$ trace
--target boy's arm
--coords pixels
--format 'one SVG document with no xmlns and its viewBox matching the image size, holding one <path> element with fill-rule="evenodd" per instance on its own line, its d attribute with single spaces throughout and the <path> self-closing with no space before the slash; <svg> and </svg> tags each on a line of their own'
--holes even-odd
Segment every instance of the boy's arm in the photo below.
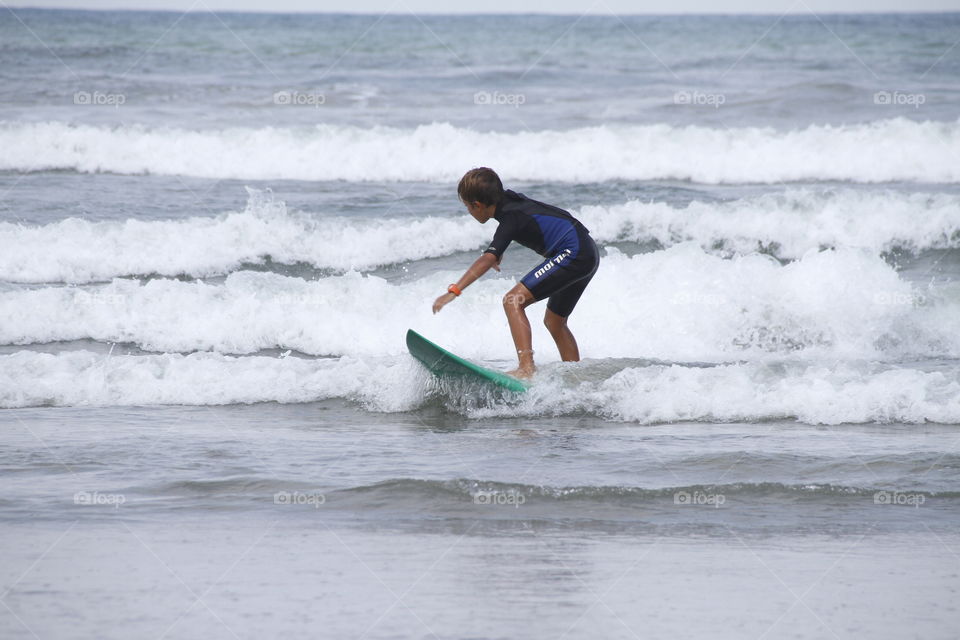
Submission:
<svg viewBox="0 0 960 640">
<path fill-rule="evenodd" d="M 499 264 L 500 258 L 493 253 L 484 253 L 469 267 L 461 278 L 455 284 L 461 291 L 467 288 L 471 284 L 482 276 L 491 268 L 499 271 Z M 449 292 L 438 297 L 433 306 L 433 313 L 437 313 L 447 304 L 457 297 L 455 294 Z"/>
</svg>

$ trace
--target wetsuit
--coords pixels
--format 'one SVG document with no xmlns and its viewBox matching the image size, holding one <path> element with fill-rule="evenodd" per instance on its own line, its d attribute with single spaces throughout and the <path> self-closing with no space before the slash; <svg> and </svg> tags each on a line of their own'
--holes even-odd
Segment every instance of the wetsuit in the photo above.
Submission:
<svg viewBox="0 0 960 640">
<path fill-rule="evenodd" d="M 499 222 L 499 226 L 486 253 L 492 253 L 499 259 L 513 240 L 545 257 L 545 261 L 538 265 L 521 279 L 537 301 L 548 298 L 547 309 L 562 317 L 569 316 L 597 269 L 599 262 L 599 252 L 587 229 L 567 211 L 528 198 L 521 194 L 506 189 L 493 217 Z"/>
</svg>

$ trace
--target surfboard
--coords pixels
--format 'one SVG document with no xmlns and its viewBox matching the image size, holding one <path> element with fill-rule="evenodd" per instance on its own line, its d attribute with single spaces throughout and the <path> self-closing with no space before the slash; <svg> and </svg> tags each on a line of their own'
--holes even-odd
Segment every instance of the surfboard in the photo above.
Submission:
<svg viewBox="0 0 960 640">
<path fill-rule="evenodd" d="M 437 377 L 442 379 L 449 378 L 458 378 L 494 386 L 514 392 L 523 392 L 527 390 L 528 383 L 501 372 L 483 367 L 458 356 L 448 351 L 428 340 L 411 329 L 406 333 L 406 342 L 409 352 Z"/>
</svg>

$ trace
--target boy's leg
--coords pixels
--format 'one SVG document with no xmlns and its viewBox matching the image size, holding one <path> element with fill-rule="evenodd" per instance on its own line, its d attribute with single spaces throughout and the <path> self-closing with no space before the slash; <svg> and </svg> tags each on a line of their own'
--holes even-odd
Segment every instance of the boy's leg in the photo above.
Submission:
<svg viewBox="0 0 960 640">
<path fill-rule="evenodd" d="M 562 360 L 572 362 L 579 362 L 580 356 L 577 343 L 567 324 L 567 319 L 573 311 L 586 288 L 590 282 L 596 270 L 596 261 L 593 270 L 555 293 L 549 297 L 544 318 L 544 323 L 550 332 L 556 344 Z"/>
<path fill-rule="evenodd" d="M 531 377 L 534 371 L 531 330 L 524 308 L 539 299 L 548 298 L 547 311 L 544 320 L 556 343 L 563 361 L 579 361 L 579 350 L 575 339 L 567 326 L 567 320 L 598 267 L 599 255 L 592 240 L 587 235 L 588 244 L 582 245 L 593 249 L 584 253 L 583 258 L 589 262 L 575 266 L 549 266 L 558 264 L 558 257 L 546 260 L 528 273 L 504 298 L 504 306 L 518 354 L 520 365 L 514 374 L 523 377 Z M 563 255 L 569 255 L 569 248 Z"/>
<path fill-rule="evenodd" d="M 580 357 L 577 343 L 574 336 L 567 326 L 567 318 L 556 314 L 548 308 L 545 313 L 544 322 L 556 343 L 562 360 L 569 362 L 578 362 Z"/>
<path fill-rule="evenodd" d="M 531 328 L 524 309 L 535 301 L 534 296 L 525 285 L 519 283 L 504 296 L 503 304 L 517 352 L 519 364 L 518 369 L 510 373 L 523 377 L 531 377 L 535 369 L 533 357 Z"/>
</svg>

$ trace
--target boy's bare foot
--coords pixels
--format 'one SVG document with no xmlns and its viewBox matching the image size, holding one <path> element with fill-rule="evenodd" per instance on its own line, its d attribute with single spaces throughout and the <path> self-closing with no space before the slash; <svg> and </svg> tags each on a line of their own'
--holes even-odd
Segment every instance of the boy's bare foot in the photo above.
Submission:
<svg viewBox="0 0 960 640">
<path fill-rule="evenodd" d="M 536 371 L 536 367 L 530 368 L 525 368 L 522 367 L 506 372 L 507 375 L 517 378 L 527 380 L 531 379 Z"/>
</svg>

